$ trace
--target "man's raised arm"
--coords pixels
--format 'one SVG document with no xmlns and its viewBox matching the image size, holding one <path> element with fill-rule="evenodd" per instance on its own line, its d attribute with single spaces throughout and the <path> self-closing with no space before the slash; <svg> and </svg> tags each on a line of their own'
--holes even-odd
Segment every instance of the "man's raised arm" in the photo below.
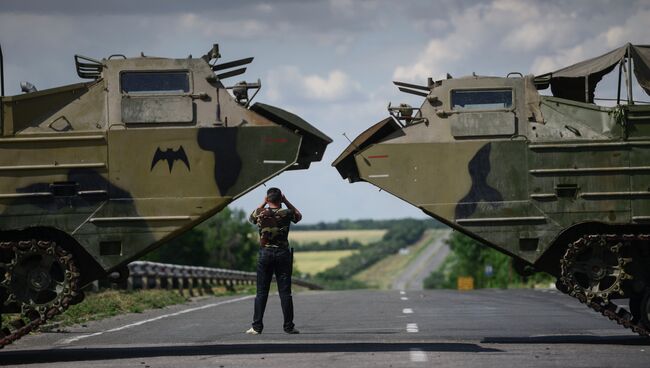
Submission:
<svg viewBox="0 0 650 368">
<path fill-rule="evenodd" d="M 291 209 L 294 213 L 294 223 L 298 223 L 302 218 L 302 215 L 298 209 L 290 203 L 286 197 L 286 196 L 283 195 L 282 198 L 282 202 L 286 205 L 288 209 Z"/>
</svg>

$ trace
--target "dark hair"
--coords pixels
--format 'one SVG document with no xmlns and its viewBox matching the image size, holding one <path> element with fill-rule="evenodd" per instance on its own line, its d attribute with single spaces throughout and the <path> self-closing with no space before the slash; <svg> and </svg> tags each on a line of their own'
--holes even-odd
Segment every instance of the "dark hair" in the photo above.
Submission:
<svg viewBox="0 0 650 368">
<path fill-rule="evenodd" d="M 274 187 L 267 189 L 267 198 L 270 202 L 275 203 L 277 203 L 281 202 L 282 197 L 282 193 L 280 189 L 275 187 Z"/>
</svg>

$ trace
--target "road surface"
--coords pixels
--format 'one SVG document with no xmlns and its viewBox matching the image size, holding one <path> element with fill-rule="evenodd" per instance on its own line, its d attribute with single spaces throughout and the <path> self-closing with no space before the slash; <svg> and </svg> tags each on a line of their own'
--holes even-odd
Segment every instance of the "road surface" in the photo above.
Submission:
<svg viewBox="0 0 650 368">
<path fill-rule="evenodd" d="M 407 290 L 416 291 L 423 290 L 423 282 L 433 271 L 438 269 L 442 264 L 450 251 L 449 247 L 446 242 L 451 233 L 451 230 L 434 230 L 436 231 L 429 245 L 420 253 L 416 259 L 412 260 L 397 278 L 393 284 L 393 289 L 398 290 Z"/>
<path fill-rule="evenodd" d="M 29 336 L 0 351 L 0 364 L 36 367 L 282 367 L 618 367 L 650 367 L 650 342 L 631 333 L 585 308 L 574 300 L 555 291 L 525 290 L 433 291 L 415 292 L 355 290 L 345 291 L 304 292 L 295 296 L 297 327 L 303 332 L 299 335 L 287 335 L 282 332 L 278 296 L 270 297 L 264 333 L 256 337 L 242 333 L 249 327 L 253 304 L 251 297 L 206 298 L 183 305 L 113 318 L 60 332 Z"/>
</svg>

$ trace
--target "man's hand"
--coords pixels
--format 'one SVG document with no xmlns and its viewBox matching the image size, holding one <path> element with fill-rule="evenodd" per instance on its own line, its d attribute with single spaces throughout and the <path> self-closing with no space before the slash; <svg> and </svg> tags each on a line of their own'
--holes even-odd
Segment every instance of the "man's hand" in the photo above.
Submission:
<svg viewBox="0 0 650 368">
<path fill-rule="evenodd" d="M 298 209 L 293 206 L 283 194 L 282 197 L 282 203 L 284 203 L 287 207 L 293 211 L 294 211 L 294 221 L 295 223 L 299 222 L 302 218 L 302 215 Z"/>
<path fill-rule="evenodd" d="M 264 200 L 258 207 L 258 209 L 262 209 L 265 208 L 265 207 L 268 202 L 267 198 L 265 195 Z"/>
</svg>

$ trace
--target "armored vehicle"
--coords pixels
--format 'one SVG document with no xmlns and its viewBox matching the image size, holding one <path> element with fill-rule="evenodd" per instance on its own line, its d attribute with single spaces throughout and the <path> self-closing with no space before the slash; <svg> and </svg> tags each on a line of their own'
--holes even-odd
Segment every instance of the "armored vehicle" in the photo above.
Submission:
<svg viewBox="0 0 650 368">
<path fill-rule="evenodd" d="M 514 72 L 505 77 L 472 76 L 434 81 L 430 79 L 426 86 L 395 82 L 401 91 L 425 97 L 419 109 L 404 104 L 389 108 L 389 116 L 359 135 L 333 163 L 344 179 L 351 182 L 366 181 L 416 206 L 429 215 L 457 230 L 514 258 L 515 269 L 524 274 L 543 271 L 557 277 L 558 288 L 606 316 L 642 335 L 649 335 L 650 324 L 650 106 L 633 101 L 632 72 L 645 92 L 650 94 L 650 47 L 627 44 L 604 55 L 543 75 L 529 77 Z M 609 107 L 595 105 L 594 88 L 604 75 L 613 71 L 618 72 L 618 95 Z M 542 95 L 537 91 L 550 87 L 553 95 Z M 621 90 L 627 91 L 627 100 L 621 100 Z M 621 299 L 629 299 L 629 310 L 625 304 Z"/>
<path fill-rule="evenodd" d="M 0 313 L 20 313 L 20 318 L 2 328 L 0 346 L 10 343 L 82 299 L 81 286 L 110 275 L 115 282 L 126 277 L 126 264 L 212 216 L 234 200 L 285 170 L 307 169 L 312 162 L 321 160 L 329 138 L 296 115 L 275 107 L 251 101 L 261 86 L 260 82 L 226 85 L 224 80 L 243 73 L 253 58 L 219 63 L 219 46 L 215 45 L 204 57 L 175 59 L 144 56 L 129 58 L 117 54 L 101 60 L 75 55 L 77 75 L 90 81 L 39 91 L 29 83 L 22 83 L 24 94 L 2 97 L 0 119 Z"/>
</svg>

